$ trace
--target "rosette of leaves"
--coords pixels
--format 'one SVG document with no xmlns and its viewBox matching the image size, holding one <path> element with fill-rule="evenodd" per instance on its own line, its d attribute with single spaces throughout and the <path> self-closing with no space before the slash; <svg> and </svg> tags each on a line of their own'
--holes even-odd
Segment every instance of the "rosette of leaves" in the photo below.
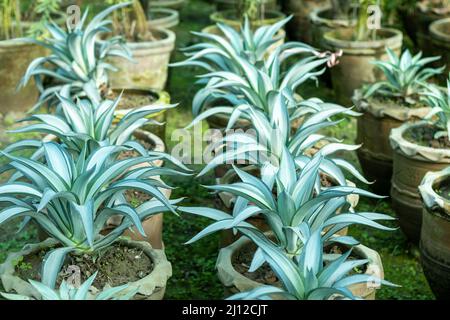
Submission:
<svg viewBox="0 0 450 320">
<path fill-rule="evenodd" d="M 136 227 L 139 233 L 146 236 L 141 221 L 155 214 L 163 212 L 175 212 L 173 205 L 179 200 L 168 200 L 158 188 L 171 188 L 155 177 L 173 174 L 180 174 L 171 169 L 149 166 L 158 157 L 142 156 L 117 161 L 117 153 L 130 148 L 114 146 L 100 147 L 87 156 L 87 147 L 79 154 L 71 154 L 62 146 L 53 142 L 48 142 L 43 145 L 45 159 L 43 163 L 28 158 L 4 154 L 10 159 L 10 163 L 1 169 L 3 173 L 13 169 L 22 175 L 20 179 L 12 179 L 0 185 L 0 197 L 3 209 L 0 213 L 0 225 L 14 218 L 24 218 L 22 227 L 33 219 L 48 236 L 56 239 L 59 245 L 47 253 L 42 265 L 41 282 L 52 289 L 65 257 L 69 253 L 95 254 L 118 239 L 127 228 Z M 152 199 L 136 207 L 129 204 L 123 194 L 128 190 L 137 190 L 150 196 Z M 121 224 L 106 236 L 102 236 L 101 232 L 110 216 L 123 216 Z"/>
<path fill-rule="evenodd" d="M 56 94 L 62 90 L 68 91 L 73 98 L 86 96 L 88 94 L 99 102 L 102 88 L 108 83 L 107 70 L 116 70 L 116 68 L 106 62 L 107 57 L 116 56 L 131 60 L 131 54 L 126 45 L 120 37 L 110 37 L 100 45 L 96 42 L 105 34 L 111 31 L 108 27 L 112 22 L 104 19 L 113 11 L 129 4 L 125 3 L 110 7 L 98 14 L 86 25 L 88 10 L 86 10 L 81 19 L 73 28 L 67 22 L 67 32 L 54 23 L 47 24 L 47 30 L 51 37 L 42 41 L 30 38 L 23 40 L 39 45 L 52 52 L 49 56 L 35 59 L 29 66 L 19 86 L 25 86 L 33 77 L 40 92 L 39 102 L 33 107 L 33 110 L 46 103 L 52 106 L 56 103 Z M 44 85 L 44 78 L 50 78 L 50 85 Z"/>
<path fill-rule="evenodd" d="M 435 135 L 436 139 L 446 136 L 448 140 L 450 136 L 450 75 L 447 81 L 447 88 L 441 88 L 431 84 L 426 86 L 426 89 L 423 94 L 423 100 L 432 108 L 430 112 L 427 116 L 427 119 L 431 120 L 434 125 L 440 129 Z"/>
<path fill-rule="evenodd" d="M 218 23 L 218 28 L 224 33 L 225 37 L 204 33 L 193 33 L 207 40 L 206 42 L 195 45 L 185 50 L 189 58 L 185 61 L 171 65 L 174 66 L 199 66 L 207 70 L 207 74 L 201 76 L 199 83 L 205 86 L 196 93 L 193 102 L 193 112 L 194 116 L 217 101 L 224 100 L 234 107 L 246 102 L 263 110 L 268 111 L 267 96 L 272 91 L 280 91 L 287 95 L 290 101 L 295 101 L 294 94 L 297 87 L 309 80 L 313 80 L 325 71 L 325 65 L 333 65 L 336 61 L 336 55 L 328 52 L 322 53 L 310 46 L 299 42 L 289 42 L 282 45 L 270 54 L 269 49 L 277 40 L 273 38 L 286 22 L 289 18 L 270 26 L 264 26 L 252 32 L 247 19 L 240 33 L 225 25 Z M 282 65 L 290 56 L 301 55 L 296 61 L 286 72 L 282 73 Z"/>
<path fill-rule="evenodd" d="M 256 215 L 262 215 L 274 236 L 276 246 L 280 248 L 286 256 L 298 261 L 301 257 L 307 240 L 316 232 L 323 233 L 322 240 L 325 246 L 331 243 L 341 243 L 352 246 L 359 243 L 351 236 L 335 236 L 339 231 L 352 225 L 359 224 L 383 230 L 394 230 L 378 223 L 379 220 L 394 220 L 389 215 L 369 212 L 360 213 L 346 212 L 338 213 L 340 209 L 348 210 L 347 195 L 354 194 L 375 198 L 382 198 L 363 189 L 347 186 L 322 187 L 318 173 L 323 159 L 323 155 L 317 154 L 299 170 L 296 165 L 294 158 L 285 150 L 280 168 L 275 178 L 275 188 L 269 188 L 265 182 L 237 168 L 234 169 L 238 175 L 241 181 L 232 184 L 209 186 L 208 189 L 219 192 L 226 192 L 238 197 L 231 214 L 216 209 L 196 207 L 191 208 L 179 207 L 181 211 L 200 216 L 206 217 L 215 221 L 192 238 L 188 243 L 192 243 L 217 231 L 249 229 L 258 237 L 272 241 L 267 234 L 248 223 L 247 219 Z M 265 261 L 262 249 L 258 247 L 249 270 L 252 272 L 259 268 Z"/>
<path fill-rule="evenodd" d="M 53 289 L 40 282 L 29 280 L 28 281 L 38 292 L 41 296 L 41 300 L 90 300 L 90 289 L 98 273 L 96 272 L 77 288 L 69 284 L 64 280 L 62 281 L 58 290 Z M 124 285 L 105 289 L 96 296 L 94 300 L 129 300 L 137 293 L 137 289 L 127 293 L 122 292 L 129 287 L 129 283 Z M 0 293 L 5 298 L 9 300 L 35 300 L 30 297 L 21 295 L 4 293 Z"/>
<path fill-rule="evenodd" d="M 410 105 L 416 104 L 420 100 L 420 95 L 429 79 L 443 72 L 446 67 L 436 68 L 426 67 L 427 64 L 439 60 L 441 57 L 434 57 L 422 58 L 422 53 L 412 56 L 409 50 L 405 50 L 399 58 L 391 49 L 387 48 L 386 51 L 389 57 L 389 61 L 374 61 L 373 64 L 378 68 L 382 70 L 387 79 L 372 84 L 365 88 L 364 93 L 364 98 L 368 98 L 374 95 L 397 99 L 397 98 Z"/>
</svg>

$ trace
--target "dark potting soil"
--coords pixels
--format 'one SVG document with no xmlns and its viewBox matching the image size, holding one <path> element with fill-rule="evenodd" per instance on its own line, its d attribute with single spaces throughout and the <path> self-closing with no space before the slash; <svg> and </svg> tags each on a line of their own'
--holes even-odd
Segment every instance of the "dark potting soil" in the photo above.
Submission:
<svg viewBox="0 0 450 320">
<path fill-rule="evenodd" d="M 283 285 L 276 275 L 272 270 L 267 262 L 266 262 L 258 269 L 254 272 L 250 272 L 248 271 L 250 267 L 254 254 L 256 250 L 256 246 L 254 243 L 250 243 L 235 254 L 232 258 L 232 264 L 235 270 L 239 273 L 252 280 L 256 282 L 281 288 Z M 345 252 L 338 246 L 333 246 L 327 250 L 329 254 L 341 254 Z M 352 270 L 349 274 L 361 274 L 365 273 L 367 269 L 365 265 L 361 268 L 356 268 Z M 356 260 L 357 258 L 351 255 L 347 260 Z"/>
<path fill-rule="evenodd" d="M 117 107 L 117 110 L 124 110 L 137 108 L 153 104 L 155 102 L 159 99 L 150 93 L 145 93 L 130 91 L 125 91 L 122 96 L 120 101 Z M 105 97 L 106 99 L 113 100 L 117 99 L 120 94 L 120 91 L 109 90 Z"/>
<path fill-rule="evenodd" d="M 450 201 L 450 185 L 444 185 L 446 186 L 441 186 L 437 189 L 435 190 L 437 194 L 446 199 Z"/>
<path fill-rule="evenodd" d="M 411 128 L 404 133 L 404 137 L 407 141 L 418 144 L 418 145 L 438 149 L 446 149 L 450 148 L 450 141 L 448 137 L 442 137 L 438 139 L 433 138 L 439 130 L 435 127 L 431 125 L 423 125 L 425 126 L 415 127 Z"/>
<path fill-rule="evenodd" d="M 407 103 L 403 98 L 399 97 L 390 97 L 378 95 L 374 95 L 371 99 L 374 103 L 386 105 L 394 105 L 406 107 L 413 109 L 424 108 L 428 107 L 424 102 L 420 101 L 419 97 L 415 95 L 411 97 L 417 102 L 412 104 L 411 103 Z"/>
<path fill-rule="evenodd" d="M 70 254 L 68 255 L 61 271 L 58 276 L 57 283 L 57 287 L 63 281 L 67 279 L 74 274 L 68 271 L 68 267 L 76 266 L 81 272 L 81 282 L 85 281 L 98 270 L 98 273 L 94 282 L 94 286 L 98 289 L 102 289 L 107 284 L 113 287 L 140 280 L 151 273 L 153 269 L 153 263 L 149 257 L 140 249 L 136 248 L 131 248 L 118 244 L 114 244 L 94 256 L 86 254 L 82 255 Z M 32 255 L 26 256 L 20 263 L 16 265 L 16 271 L 18 276 L 23 279 L 41 280 L 40 270 L 42 261 L 45 255 L 48 250 L 43 250 Z"/>
<path fill-rule="evenodd" d="M 142 156 L 138 152 L 134 150 L 129 150 L 131 151 L 124 151 L 119 154 L 117 158 L 117 160 L 123 160 L 127 159 Z M 147 141 L 140 139 L 135 139 L 147 150 L 153 150 L 155 146 Z"/>
</svg>

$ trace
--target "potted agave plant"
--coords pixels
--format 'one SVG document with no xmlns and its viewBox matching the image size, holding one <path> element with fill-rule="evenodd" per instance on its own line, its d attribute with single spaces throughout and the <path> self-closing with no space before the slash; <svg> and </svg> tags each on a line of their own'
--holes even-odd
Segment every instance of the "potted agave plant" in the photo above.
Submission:
<svg viewBox="0 0 450 320">
<path fill-rule="evenodd" d="M 282 20 L 286 17 L 283 13 L 275 10 L 268 10 L 266 6 L 266 1 L 262 0 L 238 0 L 234 10 L 229 10 L 214 12 L 209 18 L 215 23 L 222 23 L 230 26 L 238 30 L 245 18 L 249 19 L 252 28 L 256 28 L 274 24 Z"/>
<path fill-rule="evenodd" d="M 166 211 L 174 211 L 173 206 L 177 201 L 167 199 L 158 189 L 160 182 L 152 177 L 161 173 L 161 168 L 149 166 L 135 167 L 139 165 L 154 161 L 156 157 L 142 156 L 121 160 L 117 160 L 117 154 L 130 149 L 126 147 L 108 146 L 98 148 L 88 154 L 87 144 L 79 154 L 71 153 L 62 146 L 54 142 L 44 142 L 42 146 L 45 156 L 42 162 L 8 153 L 3 153 L 10 161 L 3 170 L 14 169 L 14 173 L 9 181 L 0 185 L 0 190 L 4 207 L 0 215 L 0 224 L 15 218 L 24 218 L 23 226 L 33 219 L 50 238 L 40 243 L 26 246 L 21 252 L 10 255 L 0 267 L 0 278 L 6 292 L 29 296 L 35 290 L 25 279 L 39 281 L 52 289 L 64 278 L 64 271 L 77 266 L 81 273 L 81 280 L 87 280 L 95 271 L 99 271 L 95 286 L 99 292 L 108 287 L 127 284 L 121 282 L 126 278 L 131 290 L 138 290 L 134 299 L 162 299 L 167 279 L 171 276 L 171 266 L 165 256 L 164 251 L 152 248 L 148 242 L 127 240 L 120 237 L 125 230 L 134 226 L 141 234 L 145 234 L 141 221 L 152 215 Z M 131 189 L 136 189 L 151 195 L 152 199 L 135 208 L 124 198 L 124 192 Z M 102 235 L 103 228 L 107 220 L 116 214 L 124 217 L 119 226 L 107 235 Z M 18 271 L 12 257 L 23 257 L 23 261 L 34 265 L 24 273 Z M 108 266 L 114 265 L 113 271 Z"/>
<path fill-rule="evenodd" d="M 296 163 L 293 156 L 285 149 L 279 171 L 274 175 L 276 194 L 264 181 L 236 168 L 234 169 L 242 181 L 231 184 L 212 186 L 207 188 L 216 191 L 225 191 L 242 198 L 239 209 L 230 214 L 216 209 L 179 207 L 180 211 L 213 219 L 215 222 L 193 237 L 188 243 L 196 241 L 216 231 L 233 229 L 245 235 L 231 245 L 221 250 L 216 264 L 219 278 L 230 293 L 250 290 L 266 284 L 275 284 L 280 280 L 285 281 L 281 273 L 274 270 L 280 278 L 277 279 L 266 265 L 265 244 L 270 243 L 272 248 L 277 248 L 281 255 L 291 261 L 302 261 L 308 246 L 308 239 L 322 236 L 323 246 L 314 245 L 313 256 L 320 256 L 323 250 L 333 260 L 345 261 L 348 255 L 342 253 L 347 246 L 354 247 L 359 243 L 352 237 L 335 235 L 341 230 L 353 224 L 361 224 L 385 230 L 391 230 L 375 221 L 381 220 L 392 220 L 390 216 L 373 213 L 338 213 L 338 209 L 346 206 L 348 194 L 356 194 L 374 197 L 378 197 L 367 191 L 350 186 L 322 187 L 319 181 L 319 168 L 323 163 L 323 155 L 317 154 L 301 166 Z M 362 258 L 366 267 L 360 270 L 361 279 L 370 276 L 383 277 L 381 261 L 377 253 L 360 245 L 353 253 L 355 258 Z M 375 299 L 375 288 L 369 288 L 366 281 L 349 281 L 345 286 L 348 291 L 368 299 Z M 246 221 L 250 218 L 261 213 L 270 228 L 268 232 L 264 232 Z M 312 258 L 308 263 L 315 261 L 319 265 L 325 261 Z M 361 282 L 363 287 L 353 286 Z M 251 247 L 252 241 L 257 245 Z M 323 269 L 323 264 L 319 270 Z"/>
<path fill-rule="evenodd" d="M 450 252 L 448 242 L 450 235 L 450 194 L 449 190 L 450 166 L 439 172 L 430 172 L 426 174 L 419 188 L 423 201 L 423 220 L 420 245 L 421 255 L 421 260 L 425 275 L 433 292 L 438 299 L 448 300 L 450 296 Z"/>
<path fill-rule="evenodd" d="M 168 65 L 170 60 L 170 56 L 175 47 L 175 34 L 170 30 L 161 28 L 155 29 L 151 29 L 147 20 L 146 14 L 139 0 L 133 0 L 131 6 L 122 7 L 113 13 L 112 34 L 116 36 L 122 36 L 124 37 L 131 52 L 134 60 L 133 62 L 120 59 L 112 59 L 111 63 L 119 69 L 119 73 L 111 79 L 111 86 L 114 88 L 125 88 L 129 89 L 138 88 L 151 88 L 155 90 L 163 90 L 166 84 L 168 73 Z M 121 0 L 113 0 L 114 4 L 124 2 Z"/>
<path fill-rule="evenodd" d="M 53 301 L 58 300 L 91 300 L 92 292 L 92 287 L 98 272 L 96 272 L 83 283 L 78 286 L 67 283 L 66 280 L 62 280 L 61 284 L 58 290 L 53 289 L 40 282 L 29 280 L 29 282 L 33 287 L 36 292 L 35 297 L 40 295 L 39 300 L 49 300 Z M 94 300 L 130 300 L 137 292 L 137 290 L 128 290 L 129 284 L 116 287 L 108 288 L 101 292 L 96 294 Z M 17 300 L 21 301 L 26 300 L 36 300 L 29 296 L 15 294 L 1 293 L 0 291 L 0 295 L 9 300 Z"/>
<path fill-rule="evenodd" d="M 427 172 L 442 170 L 450 164 L 450 142 L 449 138 L 450 128 L 450 79 L 445 89 L 434 85 L 427 85 L 424 94 L 424 101 L 432 109 L 426 120 L 418 122 L 408 122 L 397 128 L 391 130 L 390 142 L 394 152 L 392 186 L 391 193 L 393 206 L 398 210 L 400 226 L 411 241 L 418 242 L 422 223 L 422 204 L 418 190 L 423 178 Z M 402 190 L 401 194 L 395 190 Z"/>
<path fill-rule="evenodd" d="M 338 100 L 343 104 L 350 104 L 355 89 L 361 88 L 364 84 L 373 83 L 383 78 L 383 73 L 370 63 L 374 60 L 380 60 L 385 61 L 389 59 L 386 53 L 386 48 L 390 49 L 398 55 L 402 47 L 403 35 L 401 31 L 390 28 L 380 28 L 374 23 L 369 30 L 369 25 L 368 21 L 370 12 L 374 5 L 378 5 L 379 0 L 365 0 L 360 2 L 356 27 L 345 30 L 339 30 L 326 32 L 323 36 L 325 46 L 335 51 L 341 50 L 344 53 L 340 60 L 340 64 L 331 70 L 331 75 L 332 85 Z M 377 13 L 374 14 L 376 19 Z"/>
<path fill-rule="evenodd" d="M 363 113 L 362 117 L 358 118 L 356 142 L 363 145 L 357 152 L 359 160 L 365 175 L 370 180 L 376 181 L 372 186 L 376 192 L 381 193 L 390 191 L 392 173 L 392 151 L 389 141 L 391 129 L 398 127 L 405 122 L 423 119 L 429 113 L 430 108 L 420 100 L 420 94 L 426 81 L 442 72 L 443 68 L 432 69 L 426 66 L 430 63 L 439 60 L 439 57 L 422 58 L 422 53 L 412 56 L 408 49 L 399 58 L 392 50 L 387 49 L 388 61 L 374 61 L 373 64 L 384 73 L 385 79 L 355 91 L 353 100 L 358 110 Z M 393 186 L 396 193 L 403 192 L 402 187 Z"/>
<path fill-rule="evenodd" d="M 314 39 L 311 32 L 312 25 L 309 16 L 313 11 L 326 7 L 330 4 L 330 0 L 304 0 L 300 1 L 294 0 L 281 1 L 283 12 L 289 15 L 293 15 L 292 20 L 288 24 L 286 29 L 289 37 L 292 40 L 300 41 L 312 44 Z"/>
<path fill-rule="evenodd" d="M 36 58 L 44 54 L 44 49 L 32 43 L 21 41 L 24 36 L 30 34 L 38 36 L 38 28 L 36 23 L 26 22 L 20 9 L 21 5 L 20 0 L 4 0 L 0 2 L 0 15 L 2 18 L 2 27 L 0 31 L 0 59 L 2 62 L 0 66 L 0 88 L 2 105 L 0 112 L 5 113 L 11 111 L 27 111 L 37 100 L 39 93 L 35 86 L 31 83 L 20 90 L 17 89 L 20 79 L 26 70 L 26 67 Z"/>
</svg>

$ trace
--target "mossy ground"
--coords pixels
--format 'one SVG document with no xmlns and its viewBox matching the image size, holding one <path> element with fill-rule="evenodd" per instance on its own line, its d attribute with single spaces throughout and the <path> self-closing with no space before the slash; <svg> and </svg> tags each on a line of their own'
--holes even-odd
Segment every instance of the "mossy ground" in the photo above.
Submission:
<svg viewBox="0 0 450 320">
<path fill-rule="evenodd" d="M 173 277 L 169 280 L 165 298 L 170 299 L 223 299 L 223 288 L 216 275 L 215 266 L 219 242 L 219 235 L 212 235 L 192 245 L 183 244 L 208 224 L 208 220 L 186 215 L 177 216 L 165 214 L 164 240 L 168 257 L 173 267 Z M 392 232 L 380 232 L 365 228 L 355 227 L 349 231 L 365 245 L 378 251 L 382 257 L 386 279 L 402 287 L 398 288 L 384 287 L 377 292 L 377 299 L 434 299 L 420 267 L 418 248 L 408 243 L 400 230 Z M 168 89 L 172 97 L 172 101 L 180 105 L 168 113 L 166 140 L 169 150 L 174 147 L 175 142 L 171 142 L 171 134 L 175 129 L 185 127 L 191 120 L 191 102 L 196 89 L 194 83 L 201 70 L 193 68 L 170 69 Z M 190 4 L 181 11 L 181 23 L 177 29 L 177 47 L 181 48 L 193 43 L 197 40 L 189 31 L 199 31 L 209 23 L 209 15 L 213 10 L 212 1 L 190 0 Z M 214 184 L 214 176 L 210 174 L 199 179 L 180 177 L 167 179 L 168 183 L 178 188 L 173 191 L 173 197 L 186 197 L 185 206 L 214 206 L 215 197 L 200 185 Z M 13 235 L 15 221 L 0 229 L 0 262 L 4 259 L 8 252 L 20 249 L 25 243 L 36 240 L 36 231 L 31 227 L 19 234 Z M 388 213 L 395 216 L 389 200 L 375 201 L 361 199 L 358 211 L 374 211 Z M 328 133 L 348 141 L 353 141 L 356 129 L 355 122 L 346 120 L 338 126 L 332 128 Z M 322 85 L 318 87 L 309 85 L 300 89 L 300 93 L 305 97 L 316 95 L 333 102 L 333 92 Z M 12 139 L 16 140 L 21 137 L 4 138 L 2 133 L 0 140 L 4 147 Z M 182 60 L 183 56 L 177 51 L 174 55 L 174 61 Z M 349 158 L 356 163 L 356 155 Z M 203 143 L 194 140 L 193 145 Z M 11 126 L 10 120 L 5 126 Z M 204 123 L 203 128 L 208 128 Z"/>
</svg>

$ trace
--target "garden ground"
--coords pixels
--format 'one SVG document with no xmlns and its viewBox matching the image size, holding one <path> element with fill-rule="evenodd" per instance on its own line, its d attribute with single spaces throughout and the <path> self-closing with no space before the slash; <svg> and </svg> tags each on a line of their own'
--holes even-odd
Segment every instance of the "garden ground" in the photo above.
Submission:
<svg viewBox="0 0 450 320">
<path fill-rule="evenodd" d="M 212 235 L 192 245 L 183 244 L 208 224 L 208 220 L 186 215 L 180 217 L 165 214 L 164 239 L 167 255 L 173 266 L 173 276 L 167 284 L 166 299 L 223 299 L 223 288 L 216 275 L 215 264 L 218 251 L 219 235 Z M 396 288 L 384 287 L 377 292 L 377 299 L 434 299 L 425 279 L 420 264 L 418 247 L 408 243 L 400 230 L 392 232 L 382 232 L 360 227 L 352 227 L 349 232 L 365 245 L 376 250 L 381 254 L 386 279 L 402 287 Z M 196 77 L 201 71 L 193 68 L 171 69 L 167 89 L 170 93 L 174 103 L 179 103 L 178 108 L 170 110 L 167 116 L 166 142 L 169 152 L 176 142 L 171 142 L 171 134 L 175 129 L 184 127 L 192 121 L 191 106 L 192 98 L 197 88 L 194 84 Z M 196 36 L 190 34 L 190 30 L 199 31 L 209 23 L 209 15 L 213 10 L 212 1 L 190 0 L 189 4 L 180 12 L 181 22 L 177 29 L 177 45 L 179 49 L 197 41 Z M 200 185 L 214 184 L 214 178 L 211 173 L 201 178 L 171 178 L 166 180 L 172 185 L 177 187 L 173 193 L 173 197 L 186 197 L 184 205 L 201 206 L 214 206 L 216 198 Z M 4 227 L 0 227 L 0 262 L 4 260 L 8 252 L 18 250 L 26 243 L 36 240 L 36 230 L 31 226 L 19 234 L 15 233 L 17 222 L 12 222 Z M 374 201 L 361 199 L 357 209 L 362 212 L 367 211 L 383 212 L 395 216 L 389 199 Z M 356 134 L 355 121 L 346 120 L 328 133 L 352 143 Z M 4 132 L 14 126 L 14 120 L 19 115 L 8 115 L 0 121 L 0 141 L 1 147 L 21 138 L 16 135 L 9 135 Z M 333 102 L 333 92 L 321 84 L 317 87 L 313 84 L 299 89 L 303 97 L 317 96 Z M 174 55 L 174 61 L 183 60 L 183 55 L 177 51 Z M 354 155 L 351 160 L 358 163 Z M 200 169 L 197 165 L 193 169 Z"/>
</svg>

